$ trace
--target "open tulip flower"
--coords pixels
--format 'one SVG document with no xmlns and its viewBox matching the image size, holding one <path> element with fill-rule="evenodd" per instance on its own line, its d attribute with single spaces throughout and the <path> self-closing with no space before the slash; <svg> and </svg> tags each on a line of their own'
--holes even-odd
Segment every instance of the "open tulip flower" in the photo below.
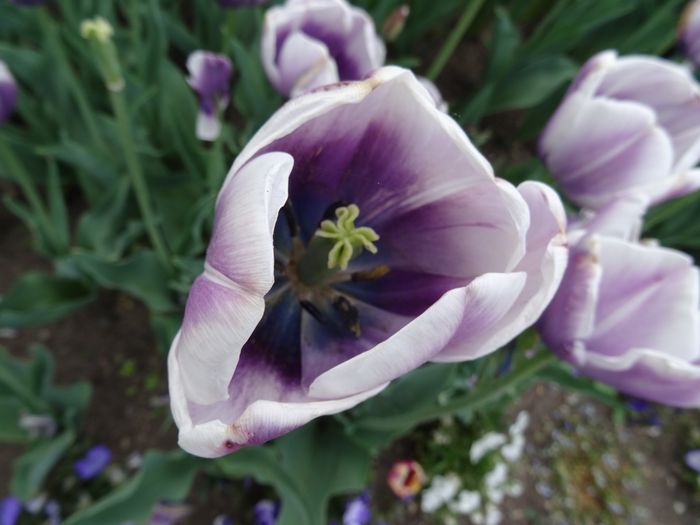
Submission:
<svg viewBox="0 0 700 525">
<path fill-rule="evenodd" d="M 285 96 L 292 97 L 314 88 L 340 81 L 359 80 L 383 65 L 386 53 L 384 44 L 376 32 L 373 21 L 366 12 L 350 5 L 344 0 L 287 0 L 285 4 L 271 8 L 266 14 L 262 38 L 262 61 L 268 77 L 277 90 Z"/>
<path fill-rule="evenodd" d="M 566 264 L 563 205 L 552 189 L 531 181 L 517 188 L 494 177 L 491 167 L 454 121 L 437 109 L 430 94 L 408 70 L 388 66 L 363 81 L 333 85 L 293 99 L 272 116 L 235 160 L 217 199 L 215 223 L 204 270 L 191 287 L 182 327 L 172 344 L 168 364 L 172 408 L 180 433 L 180 446 L 195 455 L 214 457 L 277 437 L 321 415 L 343 411 L 380 392 L 389 382 L 428 361 L 457 361 L 475 359 L 499 348 L 536 320 L 554 294 Z"/>
<path fill-rule="evenodd" d="M 677 251 L 637 241 L 644 203 L 634 198 L 626 198 L 609 204 L 596 215 L 573 228 L 570 234 L 571 242 L 570 262 L 560 288 L 539 324 L 543 339 L 559 355 L 572 363 L 588 376 L 609 384 L 630 395 L 678 407 L 700 407 L 700 307 L 698 270 L 689 256 Z"/>
<path fill-rule="evenodd" d="M 582 68 L 557 111 L 548 124 L 540 140 L 540 153 L 568 197 L 583 207 L 598 209 L 614 198 L 632 194 L 642 195 L 655 203 L 693 191 L 700 186 L 700 170 L 693 169 L 700 159 L 700 88 L 687 68 L 657 57 L 645 56 L 618 57 L 612 50 L 593 56 Z"/>
</svg>

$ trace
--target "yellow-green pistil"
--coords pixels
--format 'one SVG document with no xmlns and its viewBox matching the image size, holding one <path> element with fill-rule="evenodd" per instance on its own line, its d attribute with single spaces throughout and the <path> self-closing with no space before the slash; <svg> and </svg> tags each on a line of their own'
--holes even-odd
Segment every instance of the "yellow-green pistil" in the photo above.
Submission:
<svg viewBox="0 0 700 525">
<path fill-rule="evenodd" d="M 345 271 L 350 261 L 366 250 L 374 254 L 378 251 L 374 242 L 379 240 L 379 236 L 372 228 L 364 226 L 358 228 L 354 223 L 360 213 L 359 207 L 354 204 L 340 207 L 335 210 L 336 220 L 324 220 L 307 247 L 298 267 L 299 277 L 304 284 L 313 285 L 325 282 L 338 271 Z"/>
<path fill-rule="evenodd" d="M 356 227 L 354 222 L 358 217 L 360 211 L 358 205 L 353 204 L 337 208 L 336 213 L 337 221 L 323 220 L 319 229 L 315 232 L 316 236 L 332 240 L 334 244 L 328 254 L 328 268 L 333 269 L 338 267 L 342 270 L 346 270 L 349 262 L 355 255 L 359 255 L 363 248 L 373 254 L 377 254 L 377 248 L 372 242 L 379 240 L 379 236 L 371 227 Z"/>
</svg>

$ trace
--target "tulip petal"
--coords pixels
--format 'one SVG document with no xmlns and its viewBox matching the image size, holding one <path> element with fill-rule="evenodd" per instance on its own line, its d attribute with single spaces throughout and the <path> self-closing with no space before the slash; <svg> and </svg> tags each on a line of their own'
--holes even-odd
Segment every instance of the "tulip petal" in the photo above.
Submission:
<svg viewBox="0 0 700 525">
<path fill-rule="evenodd" d="M 541 141 L 541 148 L 548 165 L 562 185 L 567 195 L 580 204 L 595 208 L 604 204 L 617 193 L 626 193 L 635 188 L 643 188 L 672 182 L 673 146 L 668 135 L 657 123 L 653 112 L 639 103 L 598 98 L 592 99 L 579 93 L 572 93 L 558 110 Z"/>
<path fill-rule="evenodd" d="M 184 374 L 181 379 L 187 399 L 204 404 L 223 400 L 228 397 L 228 386 L 236 366 L 241 348 L 250 336 L 263 315 L 264 303 L 263 297 L 249 292 L 223 280 L 213 278 L 208 272 L 195 280 L 189 295 L 184 318 L 177 345 L 173 344 L 170 352 L 175 354 Z"/>
<path fill-rule="evenodd" d="M 699 332 L 700 322 L 698 308 L 700 301 L 700 287 L 697 269 L 693 267 L 691 258 L 675 250 L 639 245 L 612 238 L 601 238 L 600 263 L 603 269 L 596 312 L 596 325 L 593 334 L 587 339 L 586 346 L 600 354 L 619 355 L 634 347 L 654 348 L 676 358 L 692 361 L 700 357 Z"/>
<path fill-rule="evenodd" d="M 458 328 L 465 327 L 479 333 L 489 329 L 513 304 L 525 283 L 525 273 L 485 274 L 473 280 L 468 286 L 448 291 L 421 315 L 409 323 L 388 339 L 320 375 L 309 387 L 309 395 L 319 398 L 331 398 L 356 394 L 364 390 L 374 388 L 401 375 L 436 357 Z"/>
<path fill-rule="evenodd" d="M 617 99 L 635 101 L 652 108 L 656 113 L 658 122 L 670 136 L 673 143 L 675 161 L 673 170 L 680 173 L 692 167 L 700 160 L 700 90 L 688 68 L 660 58 L 648 56 L 628 56 L 619 59 L 609 70 L 598 90 L 600 95 Z"/>
<path fill-rule="evenodd" d="M 583 373 L 597 380 L 613 385 L 618 389 L 630 395 L 681 408 L 700 408 L 700 363 L 691 363 L 667 354 L 652 349 L 634 348 L 616 356 L 602 355 L 595 352 L 587 352 L 582 347 L 576 354 L 575 361 Z"/>
<path fill-rule="evenodd" d="M 179 429 L 179 445 L 189 453 L 202 457 L 211 458 L 223 456 L 243 446 L 262 443 L 292 430 L 319 416 L 336 413 L 350 408 L 381 391 L 386 385 L 345 398 L 330 400 L 315 400 L 304 396 L 298 392 L 285 392 L 287 399 L 257 399 L 237 384 L 236 394 L 240 393 L 242 398 L 251 401 L 247 406 L 241 407 L 241 403 L 235 399 L 209 407 L 205 418 L 197 412 L 202 410 L 189 402 L 182 383 L 183 371 L 175 353 L 171 352 L 168 358 L 168 363 L 171 407 L 175 421 Z M 262 389 L 254 380 L 271 381 L 271 376 L 265 374 L 252 376 L 245 386 L 258 392 Z M 177 337 L 173 345 L 180 344 Z"/>
<path fill-rule="evenodd" d="M 280 51 L 280 75 L 285 82 L 282 86 L 283 91 L 288 93 L 292 96 L 296 96 L 313 88 L 337 82 L 339 79 L 336 65 L 326 46 L 321 42 L 309 37 L 300 31 L 296 31 L 287 37 Z"/>
<path fill-rule="evenodd" d="M 593 332 L 598 295 L 602 274 L 602 269 L 599 262 L 599 237 L 591 236 L 586 241 L 571 249 L 567 268 L 556 294 L 538 324 L 538 330 L 549 347 L 563 353 L 571 352 L 578 341 L 586 338 Z"/>
<path fill-rule="evenodd" d="M 274 277 L 273 233 L 279 211 L 286 201 L 288 181 L 294 162 L 291 156 L 285 153 L 273 152 L 256 158 L 245 165 L 229 174 L 228 180 L 218 197 L 213 232 L 206 259 L 210 266 L 241 287 L 263 296 L 272 287 Z"/>
<path fill-rule="evenodd" d="M 341 80 L 359 80 L 383 64 L 385 56 L 385 46 L 376 34 L 372 20 L 365 12 L 348 4 L 343 0 L 289 0 L 283 5 L 274 7 L 268 10 L 266 14 L 261 46 L 262 62 L 268 77 L 278 90 L 288 96 L 298 84 L 299 63 L 309 63 L 304 55 L 312 49 L 306 44 L 287 47 L 287 41 L 291 35 L 303 33 L 307 38 L 323 45 L 336 67 L 337 78 Z M 313 86 L 322 86 L 321 77 L 317 77 L 317 82 Z M 317 51 L 313 50 L 313 56 L 317 57 Z"/>
<path fill-rule="evenodd" d="M 497 321 L 488 330 L 476 331 L 470 325 L 464 325 L 455 333 L 450 342 L 435 360 L 440 361 L 455 361 L 475 358 L 493 351 L 501 347 L 537 321 L 557 290 L 567 264 L 568 251 L 565 238 L 566 220 L 564 211 L 561 201 L 556 193 L 546 185 L 535 182 L 525 182 L 517 188 L 527 204 L 531 215 L 530 226 L 527 232 L 527 253 L 513 270 L 526 275 L 526 280 L 516 299 Z"/>
</svg>

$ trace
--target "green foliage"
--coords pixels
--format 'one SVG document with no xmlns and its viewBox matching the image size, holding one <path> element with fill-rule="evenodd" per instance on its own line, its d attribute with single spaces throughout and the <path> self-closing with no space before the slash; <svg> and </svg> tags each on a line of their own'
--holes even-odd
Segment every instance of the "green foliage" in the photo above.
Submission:
<svg viewBox="0 0 700 525">
<path fill-rule="evenodd" d="M 327 520 L 327 507 L 330 498 L 335 495 L 361 491 L 368 481 L 371 456 L 367 450 L 350 440 L 340 426 L 330 419 L 325 419 L 309 424 L 275 441 L 273 445 L 266 447 L 246 448 L 232 455 L 215 461 L 212 467 L 213 472 L 233 477 L 252 475 L 258 482 L 273 485 L 283 502 L 277 525 L 295 525 L 301 523 L 312 525 L 324 525 Z"/>
<path fill-rule="evenodd" d="M 32 272 L 24 274 L 0 299 L 0 326 L 13 327 L 47 323 L 60 318 L 78 309 L 94 300 L 96 296 L 96 289 L 84 280 L 41 273 Z"/>
<path fill-rule="evenodd" d="M 143 465 L 138 473 L 130 480 L 103 498 L 83 510 L 78 511 L 62 523 L 66 525 L 90 525 L 98 523 L 102 525 L 119 525 L 132 520 L 143 524 L 149 516 L 154 505 L 162 500 L 181 500 L 187 495 L 195 474 L 203 462 L 182 452 L 165 452 L 151 451 L 145 455 Z"/>
<path fill-rule="evenodd" d="M 67 386 L 57 386 L 53 384 L 54 363 L 50 353 L 39 345 L 32 349 L 32 360 L 26 361 L 13 358 L 4 350 L 0 349 L 0 424 L 0 440 L 28 444 L 28 450 L 14 462 L 10 489 L 13 494 L 25 501 L 37 495 L 47 475 L 75 441 L 80 421 L 87 407 L 92 390 L 87 383 L 77 383 Z M 33 436 L 21 425 L 22 415 L 42 416 L 53 419 L 60 433 L 54 436 L 48 435 Z"/>
</svg>

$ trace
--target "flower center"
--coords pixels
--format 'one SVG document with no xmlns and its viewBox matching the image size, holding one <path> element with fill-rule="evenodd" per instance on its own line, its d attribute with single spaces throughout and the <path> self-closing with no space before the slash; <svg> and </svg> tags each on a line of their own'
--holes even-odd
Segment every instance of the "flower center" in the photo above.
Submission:
<svg viewBox="0 0 700 525">
<path fill-rule="evenodd" d="M 275 284 L 266 299 L 268 307 L 281 306 L 287 293 L 291 292 L 290 301 L 282 310 L 296 304 L 327 329 L 341 337 L 359 338 L 361 334 L 360 316 L 350 290 L 341 290 L 342 286 L 361 281 L 375 281 L 388 273 L 389 267 L 383 266 L 352 272 L 348 270 L 348 264 L 365 250 L 375 255 L 379 250 L 374 243 L 380 237 L 372 227 L 355 225 L 360 213 L 359 207 L 354 204 L 329 207 L 322 217 L 335 216 L 335 220 L 322 220 L 308 242 L 304 244 L 292 205 L 289 201 L 284 209 L 285 223 L 291 242 L 283 243 L 281 232 L 276 250 Z M 277 314 L 289 315 L 284 313 L 278 309 Z"/>
<path fill-rule="evenodd" d="M 335 209 L 336 221 L 328 220 L 323 220 L 305 250 L 298 264 L 297 270 L 299 279 L 304 285 L 311 286 L 326 283 L 334 277 L 338 271 L 344 272 L 347 268 L 350 261 L 361 254 L 364 249 L 375 255 L 378 250 L 374 242 L 379 240 L 379 235 L 371 228 L 366 226 L 356 227 L 355 220 L 359 217 L 360 209 L 355 203 L 347 206 L 341 206 Z"/>
</svg>

